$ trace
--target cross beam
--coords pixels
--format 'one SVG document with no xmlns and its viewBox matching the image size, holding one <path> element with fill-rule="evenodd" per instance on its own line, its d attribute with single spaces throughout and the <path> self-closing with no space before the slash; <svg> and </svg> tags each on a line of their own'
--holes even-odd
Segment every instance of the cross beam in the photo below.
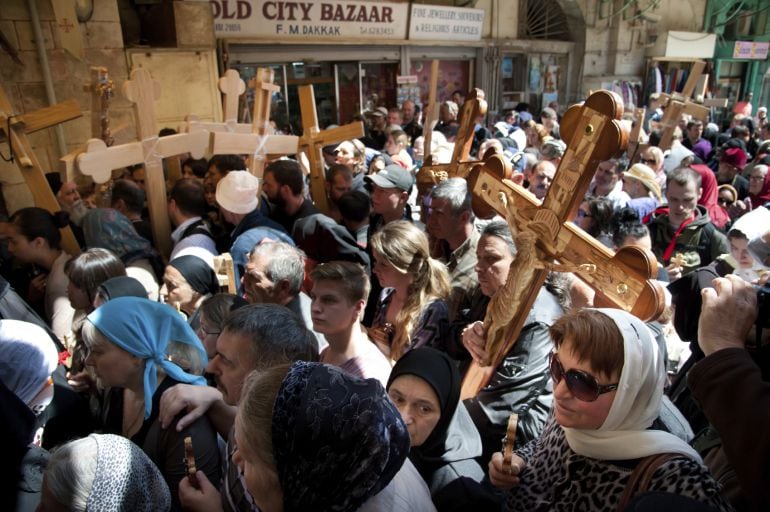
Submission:
<svg viewBox="0 0 770 512">
<path fill-rule="evenodd" d="M 597 290 L 596 304 L 621 308 L 645 319 L 655 318 L 663 309 L 663 291 L 651 278 L 657 268 L 653 254 L 637 248 L 621 249 L 616 255 L 574 225 L 571 221 L 589 185 L 596 166 L 626 147 L 627 135 L 617 121 L 622 113 L 622 100 L 614 93 L 600 91 L 591 95 L 584 105 L 575 105 L 568 110 L 562 121 L 561 130 L 569 144 L 551 185 L 542 203 L 522 187 L 509 180 L 501 180 L 496 170 L 502 165 L 500 156 L 491 156 L 482 164 L 473 192 L 505 217 L 517 242 L 517 257 L 511 265 L 507 281 L 490 301 L 484 323 L 487 334 L 487 359 L 482 367 L 474 363 L 466 374 L 461 393 L 462 398 L 474 397 L 488 382 L 497 367 L 515 343 L 549 270 L 571 270 Z"/>
<path fill-rule="evenodd" d="M 16 115 L 9 99 L 4 89 L 0 86 L 0 137 L 9 143 L 17 165 L 33 197 L 36 206 L 43 208 L 52 213 L 62 210 L 44 175 L 44 172 L 26 135 L 80 117 L 82 114 L 76 100 L 69 100 L 22 115 Z M 62 235 L 62 248 L 71 255 L 77 255 L 81 252 L 79 246 L 70 228 L 67 226 L 61 229 Z"/>
<path fill-rule="evenodd" d="M 299 140 L 299 149 L 306 154 L 310 165 L 310 184 L 311 194 L 316 207 L 323 213 L 329 215 L 330 209 L 326 193 L 324 163 L 321 149 L 325 146 L 362 137 L 365 135 L 363 123 L 359 121 L 340 126 L 336 128 L 321 131 L 319 127 L 313 85 L 304 85 L 298 87 L 303 133 Z"/>
</svg>

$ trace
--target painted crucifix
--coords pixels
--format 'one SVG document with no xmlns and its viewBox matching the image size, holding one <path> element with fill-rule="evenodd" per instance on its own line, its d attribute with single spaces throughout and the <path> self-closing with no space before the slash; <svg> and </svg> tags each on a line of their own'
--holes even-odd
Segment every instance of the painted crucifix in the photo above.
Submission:
<svg viewBox="0 0 770 512">
<path fill-rule="evenodd" d="M 576 226 L 571 221 L 588 187 L 597 164 L 611 157 L 626 146 L 627 136 L 618 122 L 622 108 L 621 99 L 613 93 L 600 91 L 590 96 L 584 105 L 575 105 L 566 112 L 561 125 L 562 133 L 569 144 L 551 185 L 542 203 L 522 187 L 509 180 L 501 180 L 496 169 L 503 165 L 497 155 L 489 157 L 481 167 L 473 192 L 506 219 L 516 240 L 517 256 L 512 264 L 506 283 L 491 300 L 484 320 L 487 360 L 472 364 L 463 382 L 462 398 L 474 397 L 487 384 L 497 367 L 516 342 L 524 322 L 549 271 L 572 271 L 596 290 L 595 305 L 621 308 L 645 320 L 656 318 L 663 310 L 663 290 L 652 278 L 658 268 L 652 253 L 635 247 L 623 248 L 615 254 Z"/>
<path fill-rule="evenodd" d="M 486 114 L 487 104 L 484 98 L 484 92 L 479 89 L 473 89 L 468 95 L 457 118 L 459 124 L 452 157 L 449 163 L 433 163 L 430 154 L 430 149 L 426 143 L 425 152 L 425 163 L 418 172 L 416 179 L 419 197 L 426 195 L 434 185 L 446 179 L 456 177 L 466 177 L 473 166 L 479 164 L 481 160 L 469 160 L 469 156 L 475 131 L 475 126 L 478 118 Z"/>
<path fill-rule="evenodd" d="M 100 139 L 90 139 L 86 145 L 86 151 L 78 155 L 76 159 L 77 168 L 84 174 L 90 176 L 98 183 L 103 183 L 111 179 L 111 171 L 140 163 L 144 165 L 146 174 L 145 188 L 154 240 L 157 248 L 167 258 L 171 251 L 171 229 L 167 209 L 166 186 L 162 163 L 163 158 L 189 152 L 195 159 L 203 157 L 209 142 L 209 133 L 203 129 L 192 132 L 158 137 L 157 132 L 154 102 L 160 98 L 160 83 L 152 79 L 147 69 L 137 68 L 130 74 L 130 79 L 123 84 L 123 95 L 135 105 L 137 137 L 140 141 L 109 147 Z"/>
<path fill-rule="evenodd" d="M 26 135 L 80 117 L 82 113 L 75 99 L 63 102 L 22 115 L 16 115 L 9 99 L 4 89 L 0 86 L 0 137 L 8 142 L 13 158 L 21 173 L 32 195 L 35 205 L 54 213 L 62 209 L 59 204 L 45 177 L 43 169 L 34 152 Z M 69 226 L 62 228 L 62 248 L 72 256 L 80 254 L 80 248 Z"/>
<path fill-rule="evenodd" d="M 310 189 L 314 204 L 321 212 L 328 215 L 330 210 L 326 193 L 324 163 L 321 149 L 325 146 L 361 137 L 365 135 L 363 123 L 359 121 L 351 123 L 334 128 L 321 131 L 318 125 L 318 119 L 313 86 L 308 84 L 298 87 L 303 133 L 299 140 L 299 148 L 306 155 L 310 165 Z"/>
</svg>

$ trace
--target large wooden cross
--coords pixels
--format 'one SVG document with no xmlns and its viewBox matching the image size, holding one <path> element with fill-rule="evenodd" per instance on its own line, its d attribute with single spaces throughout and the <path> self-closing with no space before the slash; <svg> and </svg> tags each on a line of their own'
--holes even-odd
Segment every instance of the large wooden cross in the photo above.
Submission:
<svg viewBox="0 0 770 512">
<path fill-rule="evenodd" d="M 287 135 L 274 135 L 269 128 L 270 105 L 272 94 L 281 89 L 273 83 L 274 71 L 269 68 L 258 68 L 255 78 L 255 95 L 251 125 L 237 123 L 237 113 L 238 95 L 245 90 L 245 86 L 235 70 L 229 70 L 220 81 L 220 89 L 225 93 L 224 100 L 225 123 L 206 123 L 201 126 L 214 131 L 210 150 L 212 154 L 249 154 L 247 165 L 251 173 L 262 179 L 266 157 L 295 154 L 298 149 L 298 137 Z M 248 131 L 244 131 L 244 126 L 248 127 Z"/>
<path fill-rule="evenodd" d="M 597 291 L 595 304 L 621 308 L 645 320 L 655 318 L 663 309 L 663 291 L 652 278 L 658 269 L 653 254 L 638 248 L 623 248 L 615 254 L 572 223 L 574 215 L 587 190 L 596 167 L 600 161 L 610 158 L 627 144 L 627 136 L 617 121 L 622 111 L 622 101 L 614 93 L 600 91 L 590 96 L 584 105 L 575 105 L 566 112 L 561 125 L 561 134 L 570 142 L 542 204 L 533 194 L 509 180 L 501 180 L 496 171 L 502 158 L 496 155 L 488 158 L 483 165 L 473 190 L 474 195 L 479 196 L 507 220 L 516 239 L 517 255 L 511 266 L 506 283 L 490 301 L 484 323 L 487 334 L 486 347 L 489 356 L 482 366 L 473 364 L 466 375 L 462 389 L 462 398 L 474 397 L 488 382 L 497 367 L 515 343 L 549 270 L 573 271 Z"/>
<path fill-rule="evenodd" d="M 459 177 L 465 178 L 474 166 L 480 163 L 480 159 L 474 160 L 468 160 L 474 136 L 476 120 L 481 116 L 486 114 L 487 104 L 484 98 L 484 91 L 476 88 L 469 93 L 458 116 L 458 130 L 451 161 L 445 164 L 433 163 L 430 153 L 430 148 L 426 146 L 425 163 L 419 171 L 416 178 L 419 196 L 421 197 L 428 193 L 434 185 L 448 178 Z"/>
<path fill-rule="evenodd" d="M 80 117 L 82 113 L 75 99 L 63 102 L 22 115 L 16 115 L 9 99 L 4 89 L 0 86 L 0 138 L 7 141 L 15 161 L 33 197 L 36 206 L 43 208 L 52 213 L 58 212 L 61 208 L 45 177 L 44 172 L 26 135 Z M 71 255 L 78 255 L 81 250 L 70 228 L 67 226 L 62 229 L 62 248 Z"/>
<path fill-rule="evenodd" d="M 303 133 L 299 140 L 299 148 L 306 155 L 310 165 L 310 190 L 315 205 L 322 213 L 329 214 L 330 210 L 327 197 L 323 155 L 321 149 L 325 146 L 363 137 L 365 133 L 363 123 L 359 121 L 351 123 L 334 128 L 321 131 L 318 125 L 318 119 L 313 86 L 308 84 L 298 87 Z"/>
<path fill-rule="evenodd" d="M 130 79 L 123 84 L 123 95 L 135 105 L 137 135 L 138 141 L 108 148 L 103 140 L 91 138 L 86 145 L 86 151 L 78 155 L 76 160 L 78 168 L 82 173 L 90 176 L 98 183 L 103 183 L 111 179 L 111 170 L 141 163 L 145 166 L 146 176 L 145 187 L 155 245 L 166 258 L 171 253 L 170 223 L 167 207 L 166 187 L 161 159 L 189 152 L 195 159 L 204 156 L 209 140 L 209 133 L 203 130 L 160 137 L 157 136 L 154 102 L 160 97 L 160 83 L 152 79 L 147 69 L 137 68 L 130 74 Z"/>
<path fill-rule="evenodd" d="M 710 112 L 708 107 L 695 103 L 693 97 L 699 82 L 705 84 L 701 79 L 702 73 L 705 67 L 705 61 L 695 61 L 691 67 L 689 76 L 681 93 L 674 92 L 670 94 L 664 93 L 660 95 L 661 102 L 666 102 L 663 117 L 659 125 L 663 127 L 663 132 L 658 146 L 663 150 L 670 149 L 674 131 L 682 114 L 687 114 L 706 123 Z"/>
<path fill-rule="evenodd" d="M 429 164 L 432 162 L 432 136 L 433 130 L 438 120 L 439 106 L 437 102 L 437 90 L 439 67 L 439 60 L 433 59 L 431 65 L 428 101 L 424 108 L 425 115 L 423 125 L 424 144 L 423 145 L 423 162 Z"/>
</svg>

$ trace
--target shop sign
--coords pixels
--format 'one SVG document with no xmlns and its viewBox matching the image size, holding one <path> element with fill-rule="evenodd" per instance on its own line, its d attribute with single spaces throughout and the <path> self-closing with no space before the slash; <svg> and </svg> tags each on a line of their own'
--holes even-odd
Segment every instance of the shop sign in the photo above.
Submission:
<svg viewBox="0 0 770 512">
<path fill-rule="evenodd" d="M 770 46 L 770 42 L 738 41 L 736 40 L 733 53 L 733 58 L 740 59 L 753 59 L 762 60 L 767 59 Z"/>
<path fill-rule="evenodd" d="M 269 38 L 314 40 L 321 39 L 335 40 L 360 39 L 374 40 L 391 39 L 406 39 L 407 4 L 399 3 L 356 1 L 313 1 L 223 0 L 210 0 L 214 16 L 215 34 L 217 38 Z"/>
<path fill-rule="evenodd" d="M 409 39 L 416 40 L 450 40 L 477 41 L 481 40 L 484 17 L 484 11 L 480 9 L 462 8 L 420 4 L 412 4 L 409 31 Z"/>
<path fill-rule="evenodd" d="M 418 76 L 416 75 L 397 75 L 396 78 L 397 85 L 416 83 L 418 82 Z"/>
</svg>

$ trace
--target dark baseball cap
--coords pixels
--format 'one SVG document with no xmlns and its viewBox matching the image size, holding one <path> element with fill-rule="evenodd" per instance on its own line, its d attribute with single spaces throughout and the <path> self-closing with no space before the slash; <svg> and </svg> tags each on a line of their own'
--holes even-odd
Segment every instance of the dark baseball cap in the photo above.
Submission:
<svg viewBox="0 0 770 512">
<path fill-rule="evenodd" d="M 365 177 L 365 181 L 376 185 L 382 188 L 397 188 L 408 192 L 414 184 L 414 179 L 411 173 L 399 165 L 395 164 L 391 164 L 375 174 Z"/>
</svg>

